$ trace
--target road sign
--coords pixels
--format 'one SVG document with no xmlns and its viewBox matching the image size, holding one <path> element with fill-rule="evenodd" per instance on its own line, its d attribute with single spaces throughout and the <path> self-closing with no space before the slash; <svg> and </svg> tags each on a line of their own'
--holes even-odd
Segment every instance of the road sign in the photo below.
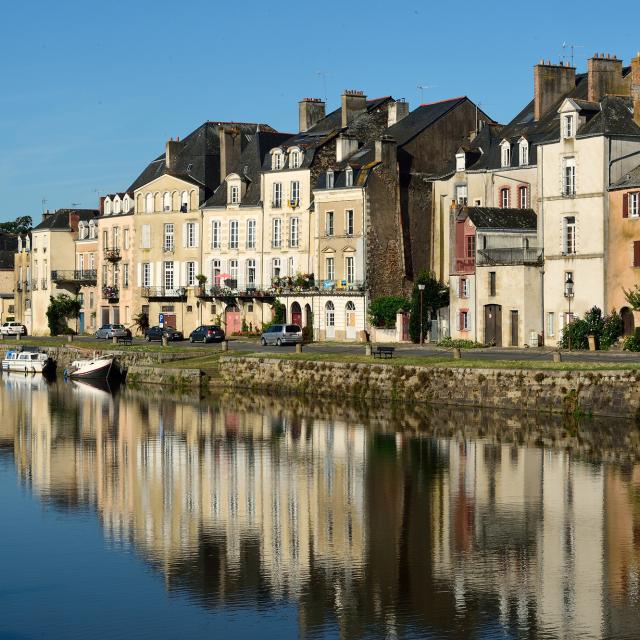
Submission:
<svg viewBox="0 0 640 640">
<path fill-rule="evenodd" d="M 164 324 L 164 320 L 165 318 L 164 313 L 160 313 L 159 316 L 159 326 L 161 326 L 161 328 Z"/>
</svg>

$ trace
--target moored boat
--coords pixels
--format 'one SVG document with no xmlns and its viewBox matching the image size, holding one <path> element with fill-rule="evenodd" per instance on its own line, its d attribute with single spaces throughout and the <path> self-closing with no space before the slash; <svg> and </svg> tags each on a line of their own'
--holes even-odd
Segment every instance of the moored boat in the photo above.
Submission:
<svg viewBox="0 0 640 640">
<path fill-rule="evenodd" d="M 75 380 L 114 380 L 120 378 L 120 370 L 117 361 L 112 357 L 100 357 L 91 359 L 82 359 L 73 361 L 69 367 L 65 372 L 66 375 Z"/>
<path fill-rule="evenodd" d="M 11 350 L 7 351 L 2 361 L 2 370 L 8 372 L 31 373 L 40 373 L 45 374 L 53 372 L 56 364 L 54 360 L 47 355 L 36 348 L 25 348 L 21 350 Z"/>
</svg>

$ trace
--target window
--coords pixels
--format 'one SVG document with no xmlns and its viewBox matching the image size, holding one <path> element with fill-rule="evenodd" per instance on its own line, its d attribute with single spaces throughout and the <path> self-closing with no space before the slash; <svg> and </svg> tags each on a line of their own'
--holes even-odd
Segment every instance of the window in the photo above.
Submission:
<svg viewBox="0 0 640 640">
<path fill-rule="evenodd" d="M 280 248 L 282 245 L 282 220 L 277 218 L 272 220 L 272 248 Z"/>
<path fill-rule="evenodd" d="M 247 285 L 252 288 L 256 282 L 256 262 L 253 258 L 246 261 L 247 271 Z"/>
<path fill-rule="evenodd" d="M 294 276 L 295 272 L 294 267 L 294 259 L 293 257 L 289 257 L 287 261 L 287 275 L 290 277 Z"/>
<path fill-rule="evenodd" d="M 289 238 L 290 247 L 299 247 L 299 218 L 294 217 L 290 219 L 290 240 Z"/>
<path fill-rule="evenodd" d="M 510 191 L 508 187 L 500 188 L 500 204 L 501 208 L 509 208 L 510 204 Z"/>
<path fill-rule="evenodd" d="M 292 151 L 289 155 L 289 167 L 293 169 L 299 168 L 300 164 L 300 152 L 298 151 Z"/>
<path fill-rule="evenodd" d="M 334 211 L 327 211 L 325 218 L 325 236 L 334 236 Z"/>
<path fill-rule="evenodd" d="M 163 211 L 171 211 L 171 195 L 168 191 L 163 194 Z"/>
<path fill-rule="evenodd" d="M 637 218 L 640 214 L 640 192 L 629 192 L 623 196 L 623 217 L 627 218 L 628 217 Z"/>
<path fill-rule="evenodd" d="M 130 200 L 128 196 L 125 196 L 124 200 L 123 201 L 123 210 L 124 214 L 129 212 L 131 207 Z"/>
<path fill-rule="evenodd" d="M 519 146 L 519 151 L 520 155 L 519 159 L 519 163 L 522 167 L 529 164 L 529 146 L 527 140 L 521 140 Z"/>
<path fill-rule="evenodd" d="M 345 186 L 348 187 L 352 187 L 353 185 L 353 169 L 350 167 L 348 167 L 345 172 Z"/>
<path fill-rule="evenodd" d="M 501 167 L 509 167 L 511 164 L 511 149 L 509 143 L 505 141 L 501 146 Z"/>
<path fill-rule="evenodd" d="M 575 157 L 568 157 L 563 159 L 563 195 L 568 196 L 573 196 L 576 192 L 576 176 Z"/>
<path fill-rule="evenodd" d="M 272 261 L 272 276 L 275 278 L 279 278 L 281 273 L 281 262 L 280 258 L 274 258 Z"/>
<path fill-rule="evenodd" d="M 164 288 L 167 290 L 174 290 L 174 265 L 173 261 L 165 261 L 163 264 L 163 276 Z"/>
<path fill-rule="evenodd" d="M 353 256 L 348 256 L 345 260 L 345 265 L 346 279 L 348 284 L 352 284 L 355 280 L 355 261 Z"/>
<path fill-rule="evenodd" d="M 118 249 L 120 245 L 120 228 L 115 226 L 112 230 L 112 237 L 113 245 L 112 245 L 114 249 Z"/>
<path fill-rule="evenodd" d="M 234 204 L 238 204 L 240 201 L 240 189 L 238 186 L 234 185 L 229 187 L 229 203 Z"/>
<path fill-rule="evenodd" d="M 496 272 L 491 271 L 493 272 L 489 272 L 489 296 L 496 296 Z"/>
<path fill-rule="evenodd" d="M 465 171 L 466 167 L 466 162 L 465 153 L 459 153 L 455 155 L 456 163 L 456 171 L 458 172 Z"/>
<path fill-rule="evenodd" d="M 221 268 L 221 262 L 218 258 L 211 261 L 212 273 L 212 282 L 214 286 L 219 286 L 220 282 Z"/>
<path fill-rule="evenodd" d="M 295 207 L 299 205 L 300 193 L 300 185 L 299 181 L 292 181 L 290 184 L 290 206 Z"/>
<path fill-rule="evenodd" d="M 333 257 L 326 257 L 326 279 L 332 281 L 335 277 L 335 262 Z"/>
<path fill-rule="evenodd" d="M 114 214 L 120 214 L 121 212 L 121 202 L 118 197 L 114 202 Z"/>
<path fill-rule="evenodd" d="M 282 153 L 279 151 L 277 151 L 272 154 L 272 169 L 274 170 L 278 170 L 282 169 L 283 159 Z"/>
<path fill-rule="evenodd" d="M 528 208 L 529 203 L 528 200 L 528 188 L 525 186 L 520 186 L 518 189 L 519 208 L 523 209 Z"/>
<path fill-rule="evenodd" d="M 256 248 L 256 220 L 247 220 L 247 229 L 246 244 L 247 248 Z"/>
<path fill-rule="evenodd" d="M 102 235 L 103 239 L 103 249 L 108 249 L 109 246 L 108 241 L 109 235 L 107 230 L 104 230 Z"/>
<path fill-rule="evenodd" d="M 273 208 L 281 208 L 282 204 L 282 183 L 273 183 L 273 197 L 272 204 Z"/>
<path fill-rule="evenodd" d="M 119 287 L 120 283 L 120 267 L 119 263 L 115 263 L 113 266 L 113 286 L 117 288 Z"/>
<path fill-rule="evenodd" d="M 234 259 L 230 259 L 232 260 L 229 260 L 229 274 L 231 277 L 230 279 L 236 282 L 236 286 L 237 286 L 238 274 L 238 260 Z"/>
<path fill-rule="evenodd" d="M 146 224 L 141 226 L 141 249 L 149 249 L 151 245 L 151 230 L 150 225 Z"/>
<path fill-rule="evenodd" d="M 105 215 L 110 215 L 112 210 L 111 201 L 109 200 L 105 200 L 104 203 L 104 211 Z"/>
<path fill-rule="evenodd" d="M 152 194 L 151 193 L 147 193 L 145 197 L 145 212 L 148 213 L 152 213 L 154 210 L 154 199 Z"/>
<path fill-rule="evenodd" d="M 326 314 L 326 327 L 335 327 L 335 309 L 334 304 L 330 301 L 328 301 L 325 306 Z"/>
<path fill-rule="evenodd" d="M 456 188 L 456 200 L 457 204 L 463 205 L 467 205 L 467 185 L 457 185 Z"/>
<path fill-rule="evenodd" d="M 459 329 L 462 331 L 470 331 L 470 317 L 469 312 L 465 310 L 460 312 L 459 319 Z"/>
<path fill-rule="evenodd" d="M 211 248 L 215 249 L 220 248 L 221 244 L 221 222 L 218 220 L 212 220 L 212 235 Z"/>
<path fill-rule="evenodd" d="M 633 244 L 633 264 L 634 268 L 639 268 L 640 266 L 640 241 L 634 241 Z"/>
<path fill-rule="evenodd" d="M 89 237 L 94 240 L 97 236 L 97 227 L 95 222 L 91 221 L 89 224 Z"/>
<path fill-rule="evenodd" d="M 193 260 L 186 263 L 186 272 L 187 280 L 186 282 L 187 286 L 194 286 L 196 281 L 196 264 Z"/>
<path fill-rule="evenodd" d="M 173 251 L 175 247 L 174 240 L 174 223 L 165 223 L 164 226 L 164 241 L 163 243 L 164 251 Z"/>
<path fill-rule="evenodd" d="M 476 237 L 473 235 L 467 235 L 466 238 L 466 258 L 474 258 L 476 250 Z"/>
<path fill-rule="evenodd" d="M 129 228 L 125 228 L 123 234 L 123 241 L 124 249 L 126 250 L 130 248 L 130 232 Z"/>
<path fill-rule="evenodd" d="M 180 211 L 184 213 L 188 212 L 189 208 L 189 196 L 187 192 L 183 191 L 181 195 L 181 204 Z"/>
<path fill-rule="evenodd" d="M 129 264 L 123 264 L 123 287 L 128 289 L 129 285 Z"/>
<path fill-rule="evenodd" d="M 233 220 L 229 222 L 229 249 L 238 249 L 238 244 L 239 224 L 237 220 Z"/>
<path fill-rule="evenodd" d="M 575 216 L 567 216 L 563 218 L 563 247 L 562 252 L 567 255 L 576 254 L 576 221 Z"/>
<path fill-rule="evenodd" d="M 548 312 L 547 315 L 546 332 L 547 336 L 552 337 L 555 335 L 555 312 Z"/>
<path fill-rule="evenodd" d="M 345 211 L 345 234 L 349 236 L 354 235 L 354 211 L 349 209 Z"/>
<path fill-rule="evenodd" d="M 330 170 L 326 172 L 326 185 L 327 189 L 333 189 L 334 187 L 334 171 Z"/>
<path fill-rule="evenodd" d="M 569 115 L 565 115 L 563 118 L 563 136 L 566 138 L 572 138 L 574 135 L 574 115 L 573 114 Z"/>
<path fill-rule="evenodd" d="M 466 299 L 464 298 L 469 298 L 470 292 L 470 282 L 468 278 L 459 278 L 459 298 Z"/>
</svg>

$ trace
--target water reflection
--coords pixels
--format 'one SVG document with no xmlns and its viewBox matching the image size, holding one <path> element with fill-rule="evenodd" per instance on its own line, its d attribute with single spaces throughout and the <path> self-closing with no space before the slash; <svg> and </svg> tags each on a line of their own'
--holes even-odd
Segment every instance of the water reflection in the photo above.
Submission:
<svg viewBox="0 0 640 640">
<path fill-rule="evenodd" d="M 41 499 L 63 509 L 95 509 L 110 545 L 135 551 L 162 575 L 168 592 L 185 594 L 205 607 L 262 609 L 277 601 L 294 602 L 300 636 L 330 633 L 343 637 L 473 637 L 484 636 L 612 638 L 637 637 L 639 615 L 640 477 L 638 431 L 633 424 L 602 422 L 578 424 L 556 418 L 516 417 L 497 413 L 437 411 L 354 405 L 232 394 L 205 400 L 169 397 L 158 391 L 123 391 L 116 395 L 79 384 L 48 384 L 35 378 L 5 377 L 0 388 L 0 447 L 12 455 L 20 478 Z"/>
</svg>

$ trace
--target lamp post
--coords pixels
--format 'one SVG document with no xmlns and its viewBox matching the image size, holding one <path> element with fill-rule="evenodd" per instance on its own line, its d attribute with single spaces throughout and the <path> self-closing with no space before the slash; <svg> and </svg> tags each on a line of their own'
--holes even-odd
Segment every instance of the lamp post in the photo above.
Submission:
<svg viewBox="0 0 640 640">
<path fill-rule="evenodd" d="M 564 294 L 568 301 L 569 309 L 568 316 L 568 320 L 567 327 L 572 318 L 571 313 L 571 300 L 574 296 L 574 283 L 571 272 L 569 273 L 566 279 L 565 284 L 565 289 Z M 571 334 L 569 331 L 568 344 L 569 351 L 571 351 Z"/>
<path fill-rule="evenodd" d="M 424 342 L 423 329 L 423 293 L 425 288 L 425 284 L 418 284 L 418 288 L 420 292 L 420 344 L 422 347 Z"/>
</svg>

